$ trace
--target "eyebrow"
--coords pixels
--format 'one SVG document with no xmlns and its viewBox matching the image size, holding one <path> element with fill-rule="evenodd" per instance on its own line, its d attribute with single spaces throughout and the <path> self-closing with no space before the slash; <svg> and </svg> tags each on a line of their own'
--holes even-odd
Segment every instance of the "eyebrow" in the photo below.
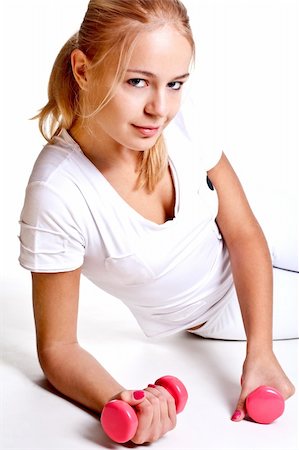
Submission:
<svg viewBox="0 0 299 450">
<path fill-rule="evenodd" d="M 157 78 L 157 75 L 154 74 L 150 72 L 142 70 L 136 69 L 128 69 L 127 72 L 134 73 L 136 73 L 144 75 L 148 77 Z M 189 77 L 190 74 L 189 73 L 185 73 L 185 74 L 174 77 L 171 79 L 180 79 Z"/>
</svg>

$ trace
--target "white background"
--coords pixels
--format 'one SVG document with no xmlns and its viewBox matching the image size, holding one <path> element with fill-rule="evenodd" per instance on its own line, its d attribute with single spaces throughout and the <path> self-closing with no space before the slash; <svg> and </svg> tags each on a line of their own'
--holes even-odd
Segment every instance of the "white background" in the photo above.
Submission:
<svg viewBox="0 0 299 450">
<path fill-rule="evenodd" d="M 36 356 L 33 318 L 31 309 L 29 274 L 18 266 L 18 220 L 23 201 L 25 188 L 33 163 L 44 144 L 35 121 L 29 120 L 46 101 L 47 84 L 53 61 L 65 41 L 78 29 L 87 5 L 86 0 L 7 0 L 0 3 L 1 87 L 1 167 L 1 218 L 1 288 L 0 335 L 2 363 L 0 417 L 0 447 L 4 449 L 33 450 L 121 448 L 108 441 L 100 430 L 98 419 L 53 393 L 43 378 Z M 254 203 L 259 196 L 260 190 L 268 192 L 272 203 L 290 192 L 298 195 L 299 51 L 298 0 L 184 0 L 189 10 L 197 43 L 197 63 L 190 90 L 198 105 L 198 133 L 201 146 L 221 145 L 230 158 Z M 80 315 L 79 332 L 83 346 L 97 357 L 123 384 L 134 388 L 168 372 L 184 380 L 190 391 L 189 405 L 179 419 L 178 428 L 152 446 L 156 449 L 231 450 L 294 450 L 298 448 L 298 395 L 288 400 L 285 414 L 276 424 L 264 427 L 245 421 L 237 425 L 229 420 L 239 394 L 239 382 L 245 347 L 245 342 L 202 340 L 186 334 L 155 342 L 145 339 L 131 315 L 120 303 L 99 295 L 98 291 L 87 284 L 84 289 Z M 285 370 L 296 385 L 298 378 L 298 341 L 275 341 L 275 350 Z M 289 239 L 285 226 L 288 219 L 287 214 L 282 219 L 282 233 Z M 292 207 L 286 199 L 285 211 Z"/>
<path fill-rule="evenodd" d="M 197 59 L 191 92 L 198 104 L 198 132 L 202 146 L 220 145 L 231 159 L 249 193 L 257 187 L 268 188 L 272 193 L 298 190 L 298 177 L 299 69 L 298 0 L 186 0 L 197 45 Z M 87 5 L 85 0 L 15 0 L 11 2 L 1 2 L 1 205 L 1 238 L 3 273 L 7 276 L 18 276 L 18 219 L 23 200 L 24 191 L 32 165 L 44 142 L 38 131 L 37 122 L 29 120 L 46 101 L 48 79 L 54 59 L 65 41 L 78 29 Z"/>
</svg>

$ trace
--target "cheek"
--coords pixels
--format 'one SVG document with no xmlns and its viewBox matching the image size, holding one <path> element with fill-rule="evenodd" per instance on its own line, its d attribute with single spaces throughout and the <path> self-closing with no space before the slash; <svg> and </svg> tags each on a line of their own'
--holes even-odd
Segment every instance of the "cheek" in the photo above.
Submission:
<svg viewBox="0 0 299 450">
<path fill-rule="evenodd" d="M 125 117 L 126 113 L 126 107 L 121 104 L 120 102 L 114 101 L 110 101 L 108 105 L 100 112 L 100 120 L 104 121 L 108 127 L 112 126 L 113 127 L 116 121 L 118 123 Z"/>
<path fill-rule="evenodd" d="M 140 102 L 137 96 L 134 97 L 130 96 L 122 96 L 121 98 L 117 98 L 113 99 L 109 105 L 108 104 L 110 110 L 109 113 L 113 121 L 116 118 L 123 121 L 130 120 L 130 118 L 134 117 L 139 110 L 140 106 Z"/>
</svg>

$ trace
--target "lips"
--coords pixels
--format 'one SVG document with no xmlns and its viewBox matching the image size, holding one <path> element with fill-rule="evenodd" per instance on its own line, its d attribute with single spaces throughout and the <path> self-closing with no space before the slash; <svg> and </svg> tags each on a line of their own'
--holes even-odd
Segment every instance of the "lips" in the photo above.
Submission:
<svg viewBox="0 0 299 450">
<path fill-rule="evenodd" d="M 162 126 L 154 126 L 156 127 L 143 125 L 141 126 L 133 125 L 134 128 L 142 135 L 147 137 L 151 137 L 157 134 L 161 127 Z"/>
</svg>

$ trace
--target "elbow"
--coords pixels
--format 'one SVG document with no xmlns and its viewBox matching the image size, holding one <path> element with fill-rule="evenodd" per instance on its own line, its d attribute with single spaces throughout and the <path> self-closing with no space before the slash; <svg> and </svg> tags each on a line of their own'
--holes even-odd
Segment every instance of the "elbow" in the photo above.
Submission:
<svg viewBox="0 0 299 450">
<path fill-rule="evenodd" d="M 72 344 L 55 344 L 45 347 L 40 346 L 38 345 L 37 349 L 38 359 L 42 370 L 45 376 L 49 382 L 59 389 L 60 380 L 64 373 L 67 368 L 68 362 L 77 343 Z"/>
<path fill-rule="evenodd" d="M 45 349 L 38 347 L 37 352 L 39 363 L 42 370 L 46 378 L 53 384 L 53 378 L 55 378 L 55 373 L 57 373 L 58 366 L 57 361 L 58 357 L 57 355 L 57 351 L 51 348 Z"/>
</svg>

